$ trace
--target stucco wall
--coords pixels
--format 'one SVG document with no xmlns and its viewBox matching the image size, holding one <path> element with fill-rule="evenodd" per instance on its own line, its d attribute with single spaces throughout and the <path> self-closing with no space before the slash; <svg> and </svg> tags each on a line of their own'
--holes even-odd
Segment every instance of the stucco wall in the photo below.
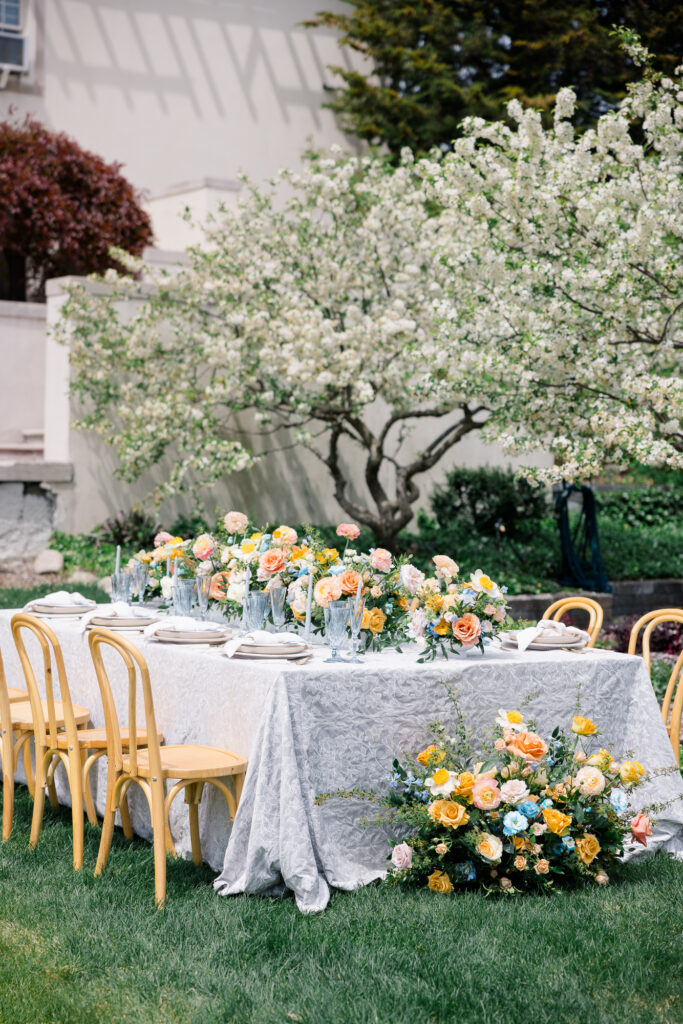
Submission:
<svg viewBox="0 0 683 1024">
<path fill-rule="evenodd" d="M 12 444 L 22 443 L 22 430 L 43 430 L 43 421 L 45 361 L 45 324 L 46 308 L 44 304 L 0 301 L 0 447 Z"/>
</svg>

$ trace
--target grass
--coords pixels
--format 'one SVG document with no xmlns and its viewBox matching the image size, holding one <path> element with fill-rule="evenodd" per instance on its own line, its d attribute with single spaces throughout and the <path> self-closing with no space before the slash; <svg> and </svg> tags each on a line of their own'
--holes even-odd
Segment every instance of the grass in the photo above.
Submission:
<svg viewBox="0 0 683 1024">
<path fill-rule="evenodd" d="M 95 585 L 78 585 L 58 583 L 32 587 L 14 587 L 0 588 L 0 609 L 16 609 L 23 608 L 27 603 L 59 590 L 65 590 L 69 592 L 79 591 L 82 595 L 98 602 L 108 601 L 105 592 Z"/>
<path fill-rule="evenodd" d="M 13 838 L 0 849 L 0 1021 L 4 1024 L 99 1024 L 102 1020 L 183 1024 L 288 1024 L 291 1020 L 312 1024 L 414 1024 L 420 1022 L 483 1024 L 506 1020 L 533 1020 L 535 1024 L 648 1024 L 681 1020 L 679 911 L 683 897 L 683 865 L 661 856 L 625 869 L 623 879 L 608 887 L 542 897 L 488 899 L 473 892 L 451 897 L 370 887 L 356 892 L 335 894 L 326 913 L 311 918 L 300 915 L 292 898 L 217 897 L 211 888 L 212 872 L 181 861 L 169 864 L 168 903 L 162 911 L 154 911 L 152 849 L 140 840 L 127 845 L 117 830 L 108 869 L 100 880 L 92 878 L 99 833 L 86 825 L 86 867 L 76 876 L 71 869 L 70 812 L 46 810 L 43 834 L 36 852 L 26 849 L 31 806 L 25 788 L 19 787 Z"/>
</svg>

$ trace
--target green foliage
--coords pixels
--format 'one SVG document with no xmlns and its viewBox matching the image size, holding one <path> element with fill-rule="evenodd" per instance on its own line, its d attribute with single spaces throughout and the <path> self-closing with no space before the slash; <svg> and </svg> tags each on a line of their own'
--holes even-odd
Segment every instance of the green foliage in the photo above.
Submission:
<svg viewBox="0 0 683 1024">
<path fill-rule="evenodd" d="M 345 0 L 351 12 L 321 12 L 305 26 L 324 26 L 340 30 L 339 45 L 367 58 L 370 66 L 362 71 L 336 65 L 330 69 L 345 82 L 326 105 L 339 116 L 344 130 L 370 142 L 385 144 L 394 155 L 406 145 L 418 153 L 451 143 L 464 116 L 478 116 L 494 120 L 505 116 L 505 103 L 514 98 L 547 113 L 559 88 L 572 85 L 578 97 L 578 124 L 586 126 L 625 95 L 626 85 L 638 72 L 612 33 L 613 24 L 626 25 L 639 32 L 642 42 L 657 56 L 661 69 L 671 74 L 683 54 L 683 4 L 667 0 L 606 0 L 597 6 L 592 0 L 558 3 L 554 0 L 520 3 L 514 0 L 417 0 L 407 3 L 394 0 Z"/>
<path fill-rule="evenodd" d="M 663 856 L 624 866 L 624 881 L 609 886 L 518 900 L 490 900 L 477 893 L 463 893 L 453 900 L 433 893 L 371 887 L 351 893 L 336 893 L 324 915 L 301 915 L 292 899 L 266 899 L 258 896 L 218 897 L 210 886 L 215 873 L 182 860 L 168 863 L 168 903 L 162 911 L 154 910 L 152 846 L 138 839 L 128 844 L 117 828 L 108 867 L 101 879 L 92 877 L 100 835 L 86 823 L 84 870 L 72 872 L 70 810 L 46 807 L 43 831 L 36 851 L 28 851 L 31 805 L 25 787 L 18 787 L 14 833 L 0 851 L 0 904 L 2 1020 L 12 1024 L 46 1020 L 58 1024 L 98 1024 L 105 1019 L 128 1024 L 342 1024 L 357 1022 L 490 1024 L 501 1017 L 526 1020 L 533 993 L 533 1024 L 649 1024 L 677 1020 L 680 947 L 678 936 L 683 883 L 683 865 Z M 458 964 L 458 984 L 444 983 L 444 964 Z M 520 936 L 520 955 L 510 956 L 510 936 Z"/>
<path fill-rule="evenodd" d="M 94 534 L 70 534 L 60 531 L 56 531 L 52 534 L 49 547 L 62 553 L 64 557 L 64 567 L 66 574 L 80 568 L 95 573 L 100 577 L 113 572 L 115 563 L 116 545 L 110 542 L 104 542 Z M 122 551 L 122 562 L 132 556 L 137 548 Z"/>
<path fill-rule="evenodd" d="M 57 589 L 63 589 L 72 592 L 77 591 L 86 597 L 99 602 L 106 600 L 103 591 L 95 585 L 65 585 L 45 584 L 40 586 L 30 587 L 16 587 L 0 588 L 0 609 L 16 609 L 23 608 L 28 602 L 36 600 L 45 596 L 49 593 L 53 593 Z"/>
<path fill-rule="evenodd" d="M 600 518 L 598 526 L 604 565 L 608 578 L 612 580 L 679 578 L 683 576 L 683 524 L 679 522 L 656 527 L 630 526 L 620 521 Z"/>
<path fill-rule="evenodd" d="M 681 520 L 681 510 L 683 503 L 683 481 L 679 476 L 679 487 L 635 487 L 617 491 L 601 491 L 596 494 L 600 517 L 621 521 L 628 526 L 659 526 L 674 523 Z"/>
<path fill-rule="evenodd" d="M 447 473 L 445 483 L 435 488 L 430 498 L 430 505 L 438 525 L 445 530 L 456 527 L 463 532 L 474 531 L 484 536 L 493 536 L 503 527 L 502 531 L 510 536 L 531 534 L 548 512 L 548 500 L 544 489 L 532 486 L 528 481 L 518 478 L 511 469 L 481 467 L 477 468 L 454 468 Z"/>
<path fill-rule="evenodd" d="M 93 532 L 100 542 L 124 546 L 132 546 L 138 549 L 147 548 L 152 545 L 155 534 L 159 531 L 160 527 L 157 521 L 143 511 L 137 508 L 133 508 L 127 512 L 120 512 L 107 520 Z"/>
</svg>

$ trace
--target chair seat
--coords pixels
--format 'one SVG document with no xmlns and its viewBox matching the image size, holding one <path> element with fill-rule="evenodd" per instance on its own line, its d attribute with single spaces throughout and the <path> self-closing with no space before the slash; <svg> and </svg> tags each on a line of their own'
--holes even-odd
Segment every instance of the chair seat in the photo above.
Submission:
<svg viewBox="0 0 683 1024">
<path fill-rule="evenodd" d="M 162 773 L 164 778 L 183 779 L 217 778 L 246 772 L 247 761 L 238 755 L 215 747 L 185 744 L 160 747 Z M 149 763 L 149 754 L 147 750 L 140 750 L 137 754 L 137 775 L 148 779 L 152 774 Z M 123 757 L 123 770 L 127 773 L 130 769 L 129 758 Z"/>
<path fill-rule="evenodd" d="M 34 726 L 30 702 L 20 702 L 10 705 L 13 727 L 26 731 L 33 730 Z M 76 724 L 81 726 L 90 720 L 90 712 L 87 708 L 74 704 L 73 711 Z M 62 701 L 55 701 L 56 725 L 60 729 L 65 727 Z M 46 724 L 48 724 L 48 710 L 47 701 L 42 699 L 41 703 Z"/>
<path fill-rule="evenodd" d="M 21 702 L 29 702 L 29 696 L 28 691 L 8 686 L 7 689 L 10 703 Z"/>
<path fill-rule="evenodd" d="M 106 749 L 107 745 L 106 734 L 106 729 L 88 728 L 88 729 L 78 729 L 78 740 L 80 745 L 87 749 Z M 123 747 L 128 747 L 130 742 L 130 733 L 128 728 L 120 728 L 120 735 Z M 139 746 L 147 745 L 147 733 L 144 729 L 137 732 L 137 742 Z M 59 749 L 67 749 L 68 745 L 68 740 L 65 733 L 64 737 L 60 737 L 58 743 Z M 158 734 L 159 742 L 163 744 L 163 735 Z"/>
</svg>

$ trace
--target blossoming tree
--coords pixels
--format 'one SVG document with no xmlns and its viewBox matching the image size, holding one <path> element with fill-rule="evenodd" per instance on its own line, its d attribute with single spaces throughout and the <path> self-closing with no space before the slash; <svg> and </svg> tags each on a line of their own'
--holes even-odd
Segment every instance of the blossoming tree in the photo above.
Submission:
<svg viewBox="0 0 683 1024">
<path fill-rule="evenodd" d="M 480 428 L 516 453 L 550 447 L 558 464 L 537 474 L 547 479 L 591 476 L 607 462 L 683 467 L 679 365 L 681 335 L 682 83 L 646 75 L 619 110 L 602 117 L 594 129 L 575 139 L 571 125 L 573 93 L 559 92 L 553 129 L 543 130 L 538 113 L 510 104 L 517 128 L 470 119 L 452 153 L 415 162 L 407 150 L 394 170 L 375 156 L 307 155 L 302 173 L 283 172 L 270 188 L 251 187 L 237 214 L 224 212 L 210 228 L 205 246 L 190 250 L 188 266 L 138 282 L 109 272 L 107 296 L 75 285 L 65 309 L 72 336 L 74 387 L 89 403 L 81 422 L 117 446 L 123 475 L 133 479 L 172 450 L 176 466 L 160 490 L 168 493 L 249 466 L 252 457 L 235 429 L 234 414 L 250 410 L 267 443 L 304 445 L 316 454 L 331 475 L 338 504 L 390 549 L 419 497 L 418 476 L 435 465 L 467 432 Z M 135 311 L 122 313 L 118 300 L 138 295 Z M 420 444 L 405 435 L 420 422 Z M 369 500 L 359 497 L 356 480 L 363 479 Z"/>
</svg>

